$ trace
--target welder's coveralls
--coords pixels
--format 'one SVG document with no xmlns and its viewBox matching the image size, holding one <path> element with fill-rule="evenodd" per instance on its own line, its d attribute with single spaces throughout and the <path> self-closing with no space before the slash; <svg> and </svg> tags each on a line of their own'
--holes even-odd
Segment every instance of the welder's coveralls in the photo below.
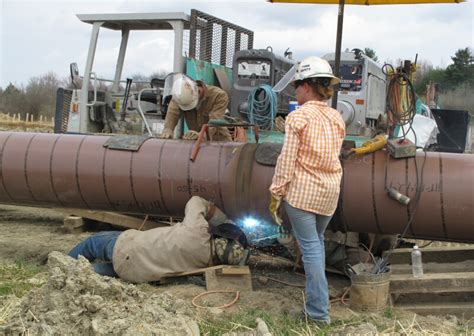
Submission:
<svg viewBox="0 0 474 336">
<path fill-rule="evenodd" d="M 164 128 L 173 131 L 181 117 L 184 116 L 189 129 L 198 132 L 201 130 L 202 125 L 207 124 L 210 119 L 223 119 L 229 100 L 229 99 L 225 91 L 215 86 L 207 85 L 205 89 L 206 90 L 203 98 L 199 102 L 197 108 L 189 111 L 181 111 L 177 103 L 172 99 L 168 107 Z M 212 128 L 212 126 L 209 130 L 210 140 L 219 141 L 232 141 L 232 138 L 227 127 Z"/>
<path fill-rule="evenodd" d="M 209 231 L 209 224 L 205 218 L 208 210 L 209 202 L 199 196 L 194 196 L 187 203 L 185 209 L 185 218 L 182 222 L 169 227 L 162 227 L 146 231 L 127 230 L 120 234 L 115 245 L 113 253 L 113 266 L 115 271 L 122 279 L 136 283 L 157 281 L 164 276 L 200 268 L 208 267 L 211 261 L 211 235 Z"/>
</svg>

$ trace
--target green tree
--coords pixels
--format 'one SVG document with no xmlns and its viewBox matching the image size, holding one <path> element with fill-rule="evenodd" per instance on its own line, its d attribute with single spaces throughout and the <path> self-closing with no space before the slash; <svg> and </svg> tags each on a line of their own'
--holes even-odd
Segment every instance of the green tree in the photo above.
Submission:
<svg viewBox="0 0 474 336">
<path fill-rule="evenodd" d="M 426 87 L 430 81 L 433 83 L 438 83 L 440 90 L 446 90 L 445 70 L 441 68 L 431 68 L 424 73 L 419 75 L 417 74 L 415 85 L 415 90 L 418 95 L 424 95 L 426 91 Z"/>
<path fill-rule="evenodd" d="M 375 51 L 373 49 L 366 47 L 368 48 L 364 48 L 364 52 L 366 56 L 367 56 L 376 62 L 378 62 L 378 56 L 377 56 Z"/>
<path fill-rule="evenodd" d="M 446 68 L 446 81 L 452 89 L 466 82 L 470 84 L 474 85 L 474 57 L 470 48 L 466 48 L 462 49 L 459 49 L 452 58 L 453 63 Z"/>
<path fill-rule="evenodd" d="M 3 113 L 10 114 L 19 114 L 23 117 L 27 113 L 26 111 L 27 105 L 25 101 L 25 95 L 22 88 L 17 88 L 14 84 L 10 83 L 5 89 L 2 94 L 1 99 L 1 108 Z"/>
<path fill-rule="evenodd" d="M 61 83 L 58 78 L 52 71 L 38 77 L 32 77 L 25 89 L 26 101 L 26 113 L 34 116 L 36 121 L 40 115 L 52 117 L 54 115 L 56 95 L 57 90 Z"/>
</svg>

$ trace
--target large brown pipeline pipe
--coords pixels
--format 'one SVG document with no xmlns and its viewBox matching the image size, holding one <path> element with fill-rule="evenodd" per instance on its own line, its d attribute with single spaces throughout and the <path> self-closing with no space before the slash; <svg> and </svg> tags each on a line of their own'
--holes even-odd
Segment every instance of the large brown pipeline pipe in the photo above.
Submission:
<svg viewBox="0 0 474 336">
<path fill-rule="evenodd" d="M 274 166 L 260 164 L 254 159 L 256 151 L 261 145 L 225 142 L 203 143 L 195 162 L 189 160 L 194 144 L 188 141 L 147 139 L 136 152 L 103 148 L 110 136 L 68 135 L 0 132 L 0 203 L 104 210 L 155 215 L 182 215 L 187 200 L 194 194 L 212 200 L 233 219 L 248 215 L 258 216 L 263 220 L 270 220 L 267 208 L 270 199 L 268 190 L 274 171 Z M 388 159 L 384 151 L 364 156 L 354 156 L 343 162 L 344 174 L 339 207 L 332 228 L 350 231 L 396 234 L 403 231 L 410 216 L 414 213 L 416 179 L 415 159 Z M 422 190 L 414 221 L 407 234 L 412 237 L 467 242 L 474 242 L 473 194 L 474 190 L 474 154 L 427 153 L 423 173 L 421 168 L 425 159 L 424 154 L 417 155 L 418 180 Z M 413 199 L 407 208 L 387 196 L 385 185 L 393 187 Z"/>
</svg>

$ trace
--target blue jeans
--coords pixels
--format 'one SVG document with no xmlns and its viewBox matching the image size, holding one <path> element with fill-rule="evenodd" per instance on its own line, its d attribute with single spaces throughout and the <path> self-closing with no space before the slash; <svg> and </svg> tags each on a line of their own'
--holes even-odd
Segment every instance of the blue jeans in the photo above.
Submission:
<svg viewBox="0 0 474 336">
<path fill-rule="evenodd" d="M 296 238 L 300 246 L 306 277 L 306 302 L 304 310 L 308 317 L 316 321 L 330 322 L 329 309 L 329 295 L 328 284 L 325 272 L 325 256 L 324 233 L 332 216 L 325 216 L 316 214 L 293 207 L 286 202 L 282 202 L 289 218 Z"/>
<path fill-rule="evenodd" d="M 81 255 L 91 262 L 94 268 L 95 272 L 99 274 L 114 277 L 118 277 L 113 267 L 112 260 L 114 247 L 118 237 L 123 231 L 106 231 L 95 234 L 80 243 L 69 252 L 68 255 L 76 259 Z"/>
</svg>

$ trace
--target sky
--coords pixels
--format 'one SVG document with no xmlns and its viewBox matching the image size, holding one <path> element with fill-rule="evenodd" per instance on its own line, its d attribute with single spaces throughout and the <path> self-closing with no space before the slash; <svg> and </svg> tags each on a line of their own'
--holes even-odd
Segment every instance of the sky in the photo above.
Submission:
<svg viewBox="0 0 474 336">
<path fill-rule="evenodd" d="M 254 48 L 272 47 L 274 52 L 281 55 L 289 48 L 293 53 L 293 59 L 300 60 L 310 55 L 321 56 L 334 51 L 336 38 L 337 16 L 338 7 L 334 5 L 269 3 L 264 0 L 216 0 L 212 1 L 180 0 L 83 0 L 79 1 L 61 0 L 0 0 L 0 87 L 5 88 L 10 82 L 16 85 L 27 85 L 30 78 L 40 76 L 52 71 L 61 79 L 69 77 L 69 63 L 76 62 L 83 75 L 92 26 L 79 20 L 75 14 L 106 13 L 179 12 L 190 14 L 191 9 L 197 9 L 254 31 Z M 393 62 L 404 59 L 414 60 L 417 53 L 418 59 L 443 68 L 451 63 L 451 57 L 459 49 L 468 47 L 473 48 L 474 32 L 474 11 L 473 0 L 456 4 L 393 5 L 387 6 L 345 6 L 342 50 L 369 47 L 375 51 L 381 62 Z M 147 76 L 153 73 L 172 70 L 173 32 L 137 32 L 130 35 L 124 69 L 123 77 L 139 74 Z M 120 33 L 101 30 L 93 69 L 99 77 L 112 78 L 120 40 Z"/>
</svg>

